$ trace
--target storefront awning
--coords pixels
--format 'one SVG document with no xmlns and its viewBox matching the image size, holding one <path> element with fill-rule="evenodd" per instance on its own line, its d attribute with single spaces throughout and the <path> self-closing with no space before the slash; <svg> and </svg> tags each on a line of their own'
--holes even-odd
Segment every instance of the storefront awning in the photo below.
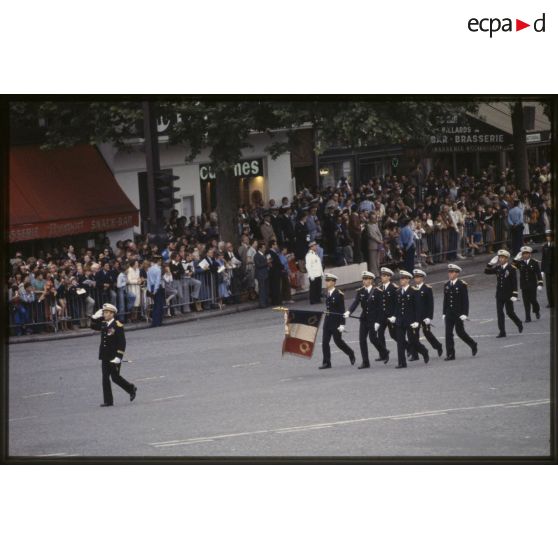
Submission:
<svg viewBox="0 0 558 558">
<path fill-rule="evenodd" d="M 128 228 L 138 224 L 138 211 L 120 187 L 97 149 L 87 144 L 66 149 L 42 150 L 37 146 L 12 147 L 10 151 L 9 172 L 9 242 L 17 242 L 42 238 L 48 238 Z"/>
</svg>

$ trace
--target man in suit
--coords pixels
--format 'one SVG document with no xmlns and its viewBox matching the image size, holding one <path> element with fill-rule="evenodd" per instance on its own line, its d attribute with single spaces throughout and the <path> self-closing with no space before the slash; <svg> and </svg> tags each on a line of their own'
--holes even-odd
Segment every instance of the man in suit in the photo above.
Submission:
<svg viewBox="0 0 558 558">
<path fill-rule="evenodd" d="M 417 320 L 420 324 L 418 329 L 419 335 L 421 326 L 425 337 L 430 344 L 438 353 L 439 358 L 443 352 L 442 345 L 433 334 L 431 330 L 431 322 L 433 318 L 434 308 L 434 303 L 433 290 L 431 286 L 425 283 L 426 273 L 421 269 L 414 269 L 413 274 L 415 283 L 414 288 L 416 300 Z M 415 353 L 410 360 L 417 360 L 418 356 Z"/>
<path fill-rule="evenodd" d="M 266 254 L 266 256 L 270 262 L 269 271 L 269 280 L 271 300 L 272 305 L 277 306 L 281 304 L 281 280 L 283 268 L 279 256 L 279 251 L 276 239 L 272 239 L 269 243 L 269 248 Z"/>
<path fill-rule="evenodd" d="M 546 241 L 542 248 L 541 272 L 546 284 L 547 302 L 547 308 L 553 308 L 554 304 L 553 287 L 554 289 L 553 280 L 554 255 L 553 231 L 548 229 L 545 231 Z"/>
<path fill-rule="evenodd" d="M 505 250 L 499 250 L 496 255 L 490 261 L 484 270 L 485 274 L 495 274 L 497 277 L 496 300 L 499 333 L 498 338 L 506 337 L 504 307 L 508 316 L 518 328 L 520 334 L 523 330 L 523 325 L 521 321 L 515 313 L 513 303 L 517 301 L 518 294 L 517 285 L 517 276 L 516 269 L 513 265 L 509 263 L 510 253 Z"/>
<path fill-rule="evenodd" d="M 378 220 L 376 214 L 373 213 L 370 217 L 370 223 L 366 224 L 368 251 L 368 267 L 371 272 L 377 274 L 378 272 L 378 266 L 379 250 L 383 243 L 383 237 L 378 224 Z"/>
<path fill-rule="evenodd" d="M 123 324 L 115 319 L 117 308 L 111 304 L 105 303 L 102 308 L 93 315 L 91 321 L 91 328 L 101 332 L 101 339 L 99 351 L 99 358 L 102 362 L 102 375 L 103 403 L 99 406 L 104 407 L 113 406 L 113 398 L 110 379 L 130 395 L 130 402 L 136 398 L 137 387 L 125 380 L 120 374 L 120 368 L 126 345 L 124 330 Z"/>
<path fill-rule="evenodd" d="M 326 369 L 331 368 L 331 358 L 330 341 L 332 337 L 336 346 L 348 356 L 352 365 L 354 365 L 356 358 L 354 352 L 342 339 L 342 334 L 345 330 L 345 311 L 344 296 L 343 292 L 336 288 L 337 277 L 332 274 L 325 274 L 326 292 L 326 309 L 323 327 L 322 345 L 323 357 L 323 362 L 319 369 Z"/>
<path fill-rule="evenodd" d="M 359 317 L 359 340 L 362 362 L 358 369 L 370 368 L 368 345 L 368 337 L 386 364 L 389 359 L 389 352 L 380 342 L 374 329 L 374 325 L 381 301 L 381 292 L 373 287 L 374 274 L 366 270 L 362 274 L 362 287 L 356 290 L 355 298 L 349 309 L 345 312 L 344 317 L 347 318 L 356 310 L 357 306 L 361 305 L 361 313 Z"/>
<path fill-rule="evenodd" d="M 404 219 L 404 226 L 400 229 L 399 242 L 398 243 L 403 255 L 403 260 L 402 267 L 411 274 L 414 267 L 415 261 L 415 239 L 413 229 L 413 223 L 412 219 Z"/>
<path fill-rule="evenodd" d="M 446 354 L 446 361 L 455 360 L 454 329 L 458 336 L 471 348 L 474 357 L 478 351 L 478 345 L 466 332 L 464 326 L 464 322 L 468 317 L 469 309 L 468 286 L 466 282 L 458 278 L 461 268 L 454 264 L 448 264 L 448 275 L 449 281 L 444 285 L 443 318 L 445 322 Z"/>
<path fill-rule="evenodd" d="M 396 328 L 398 355 L 398 365 L 395 367 L 398 369 L 407 367 L 405 352 L 407 348 L 411 354 L 419 353 L 423 356 L 425 364 L 429 362 L 429 357 L 428 350 L 420 342 L 418 334 L 419 328 L 419 322 L 417 321 L 416 302 L 414 291 L 409 285 L 412 274 L 405 270 L 400 270 L 400 287 L 396 292 L 394 311 L 393 315 L 388 317 L 388 321 L 395 324 Z"/>
<path fill-rule="evenodd" d="M 268 305 L 269 283 L 269 266 L 267 257 L 265 254 L 265 243 L 261 240 L 258 244 L 258 250 L 254 256 L 255 278 L 258 282 L 259 300 L 259 308 L 266 308 Z"/>
<path fill-rule="evenodd" d="M 537 319 L 540 319 L 540 306 L 537 300 L 537 290 L 542 291 L 543 287 L 543 280 L 538 260 L 531 258 L 532 250 L 531 246 L 523 246 L 515 258 L 516 265 L 519 271 L 520 284 L 525 312 L 525 323 L 531 322 L 531 306 Z"/>
<path fill-rule="evenodd" d="M 391 281 L 393 275 L 393 271 L 385 266 L 380 269 L 380 275 L 381 283 L 377 288 L 381 294 L 379 307 L 374 325 L 374 330 L 381 345 L 386 348 L 385 333 L 386 326 L 392 339 L 397 342 L 396 330 L 395 325 L 387 319 L 394 314 L 395 298 L 397 287 Z M 385 360 L 380 357 L 375 361 Z"/>
</svg>

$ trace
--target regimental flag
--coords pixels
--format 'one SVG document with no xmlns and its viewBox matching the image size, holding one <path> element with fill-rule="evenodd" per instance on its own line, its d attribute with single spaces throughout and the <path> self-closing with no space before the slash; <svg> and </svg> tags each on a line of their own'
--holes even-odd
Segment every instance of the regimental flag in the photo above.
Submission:
<svg viewBox="0 0 558 558">
<path fill-rule="evenodd" d="M 290 310 L 285 312 L 285 338 L 283 344 L 282 354 L 288 353 L 308 358 L 312 358 L 316 338 L 323 312 L 308 311 L 302 310 Z"/>
</svg>

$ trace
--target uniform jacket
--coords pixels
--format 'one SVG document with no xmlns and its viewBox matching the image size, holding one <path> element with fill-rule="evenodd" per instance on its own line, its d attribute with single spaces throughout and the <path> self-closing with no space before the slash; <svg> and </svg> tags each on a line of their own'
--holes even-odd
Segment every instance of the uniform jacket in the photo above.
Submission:
<svg viewBox="0 0 558 558">
<path fill-rule="evenodd" d="M 379 304 L 377 320 L 380 323 L 384 322 L 389 317 L 393 316 L 395 312 L 395 298 L 397 287 L 392 283 L 388 283 L 387 287 L 384 291 L 383 283 L 376 288 L 380 293 L 380 304 Z"/>
<path fill-rule="evenodd" d="M 116 320 L 112 320 L 109 325 L 101 318 L 91 320 L 91 328 L 95 330 L 101 331 L 101 340 L 99 350 L 99 359 L 105 361 L 109 361 L 117 357 L 122 358 L 126 347 L 126 343 L 123 324 Z"/>
<path fill-rule="evenodd" d="M 538 261 L 532 258 L 530 258 L 527 263 L 523 260 L 517 260 L 516 265 L 519 271 L 520 283 L 520 288 L 530 290 L 535 289 L 538 285 L 542 286 L 543 283 L 540 266 Z"/>
<path fill-rule="evenodd" d="M 513 265 L 508 263 L 505 267 L 500 265 L 494 266 L 487 266 L 485 269 L 485 274 L 493 274 L 497 275 L 497 279 L 496 298 L 500 300 L 508 300 L 512 297 L 518 297 L 517 277 L 517 273 L 516 269 Z"/>
<path fill-rule="evenodd" d="M 330 331 L 334 331 L 341 325 L 345 325 L 345 318 L 341 315 L 336 315 L 345 313 L 344 293 L 336 288 L 330 293 L 326 292 L 326 312 L 331 312 L 336 314 L 332 315 L 326 313 L 324 323 L 324 328 Z"/>
<path fill-rule="evenodd" d="M 420 288 L 416 286 L 413 287 L 416 299 L 417 321 L 422 322 L 425 318 L 433 319 L 434 307 L 434 303 L 433 290 L 431 286 L 423 283 Z"/>
<path fill-rule="evenodd" d="M 458 317 L 462 315 L 468 316 L 469 309 L 468 288 L 468 284 L 458 278 L 453 286 L 449 280 L 444 286 L 443 315 Z"/>
<path fill-rule="evenodd" d="M 309 250 L 305 258 L 305 263 L 307 272 L 310 279 L 314 279 L 323 276 L 323 269 L 320 257 L 316 253 L 311 250 Z"/>
<path fill-rule="evenodd" d="M 416 313 L 416 297 L 415 292 L 412 287 L 409 286 L 405 292 L 400 288 L 396 290 L 395 303 L 395 309 L 396 325 L 406 327 L 410 326 L 410 324 L 418 321 Z"/>
<path fill-rule="evenodd" d="M 361 305 L 361 313 L 359 317 L 361 321 L 365 321 L 369 325 L 371 325 L 378 321 L 377 319 L 382 301 L 382 296 L 380 291 L 374 287 L 372 287 L 369 294 L 364 286 L 356 290 L 355 298 L 350 307 L 349 310 L 351 314 L 356 310 L 357 306 Z"/>
<path fill-rule="evenodd" d="M 541 271 L 549 275 L 553 274 L 554 245 L 549 246 L 546 241 L 542 248 Z"/>
</svg>

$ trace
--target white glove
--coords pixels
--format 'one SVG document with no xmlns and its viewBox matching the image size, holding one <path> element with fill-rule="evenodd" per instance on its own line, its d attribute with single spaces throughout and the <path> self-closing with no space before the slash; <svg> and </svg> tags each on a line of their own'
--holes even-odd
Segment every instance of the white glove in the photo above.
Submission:
<svg viewBox="0 0 558 558">
<path fill-rule="evenodd" d="M 517 301 L 517 297 L 513 296 L 515 297 L 511 297 L 510 300 L 510 301 L 515 302 Z"/>
<path fill-rule="evenodd" d="M 348 310 L 344 312 L 343 316 L 344 318 L 348 318 L 350 314 L 350 313 Z"/>
<path fill-rule="evenodd" d="M 460 318 L 463 322 L 464 321 L 467 319 L 467 315 L 461 315 Z"/>
<path fill-rule="evenodd" d="M 517 261 L 522 259 L 522 253 L 521 251 L 515 256 L 514 260 Z"/>
<path fill-rule="evenodd" d="M 98 319 L 102 317 L 103 315 L 103 311 L 104 310 L 100 309 L 96 311 L 92 316 L 93 319 Z"/>
<path fill-rule="evenodd" d="M 374 326 L 374 331 L 378 332 L 377 331 L 379 330 L 380 326 L 380 324 L 379 323 L 375 323 Z"/>
<path fill-rule="evenodd" d="M 345 331 L 345 326 L 343 325 L 341 325 L 337 328 L 340 333 L 344 333 Z"/>
<path fill-rule="evenodd" d="M 431 322 L 430 318 L 426 318 L 422 321 L 427 325 L 430 325 L 431 323 Z"/>
<path fill-rule="evenodd" d="M 545 273 L 543 272 L 541 272 L 542 279 L 543 278 L 545 277 Z"/>
<path fill-rule="evenodd" d="M 388 321 L 393 324 L 394 322 L 395 324 L 396 318 L 395 316 L 390 316 L 392 317 L 388 317 Z"/>
<path fill-rule="evenodd" d="M 115 357 L 115 358 L 110 361 L 110 362 L 115 364 L 119 364 L 121 363 L 121 359 L 119 357 Z"/>
<path fill-rule="evenodd" d="M 542 291 L 543 288 L 540 284 L 538 287 L 537 285 L 537 290 L 540 291 Z"/>
<path fill-rule="evenodd" d="M 411 328 L 415 329 L 419 327 L 419 323 L 418 322 L 414 322 L 410 324 L 411 326 Z"/>
<path fill-rule="evenodd" d="M 442 314 L 442 319 L 446 320 L 445 319 L 445 317 L 447 316 L 443 315 Z"/>
<path fill-rule="evenodd" d="M 498 256 L 495 256 L 490 260 L 488 265 L 493 266 L 498 262 Z"/>
</svg>

